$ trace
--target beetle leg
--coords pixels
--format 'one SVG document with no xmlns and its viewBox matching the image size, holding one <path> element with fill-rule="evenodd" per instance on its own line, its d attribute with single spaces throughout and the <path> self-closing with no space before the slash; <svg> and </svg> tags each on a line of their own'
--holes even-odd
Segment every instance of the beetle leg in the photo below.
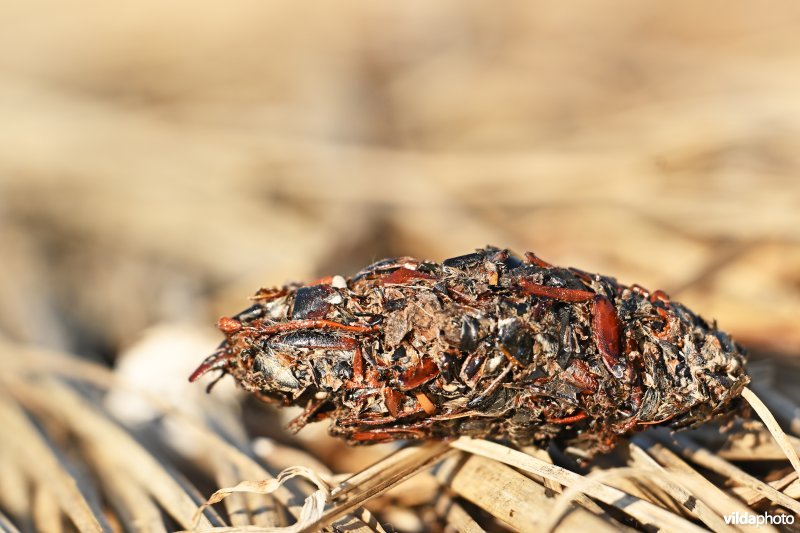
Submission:
<svg viewBox="0 0 800 533">
<path fill-rule="evenodd" d="M 572 267 L 568 267 L 568 271 L 588 285 L 591 285 L 594 279 L 593 275 L 579 269 Z"/>
<path fill-rule="evenodd" d="M 476 396 L 469 400 L 469 401 L 465 406 L 470 409 L 481 404 L 485 399 L 493 394 L 514 366 L 512 363 L 509 363 L 501 373 L 482 391 Z"/>
<path fill-rule="evenodd" d="M 470 306 L 474 306 L 477 302 L 477 298 L 473 298 L 467 295 L 448 285 L 446 289 L 448 295 L 454 300 L 459 303 Z"/>
<path fill-rule="evenodd" d="M 546 286 L 529 281 L 522 278 L 519 282 L 524 294 L 546 297 L 560 301 L 573 303 L 589 301 L 597 295 L 593 292 L 580 290 Z"/>
<path fill-rule="evenodd" d="M 256 295 L 250 298 L 252 300 L 257 301 L 263 304 L 274 300 L 284 296 L 288 293 L 288 288 L 285 286 L 281 288 L 274 287 L 272 288 L 260 288 Z"/>
<path fill-rule="evenodd" d="M 629 287 L 633 292 L 638 294 L 644 297 L 645 298 L 650 298 L 650 292 L 639 284 L 634 284 Z"/>
<path fill-rule="evenodd" d="M 633 413 L 638 413 L 642 407 L 643 395 L 644 394 L 641 381 L 641 377 L 645 371 L 643 367 L 641 354 L 638 350 L 638 345 L 632 337 L 630 330 L 625 331 L 624 351 L 630 372 L 631 389 L 630 396 L 630 401 Z"/>
<path fill-rule="evenodd" d="M 358 442 L 376 442 L 378 443 L 391 441 L 393 436 L 389 433 L 381 430 L 366 430 L 368 431 L 353 432 L 348 438 L 353 441 Z"/>
<path fill-rule="evenodd" d="M 358 325 L 348 325 L 329 320 L 319 319 L 303 319 L 255 327 L 241 328 L 245 330 L 253 331 L 262 335 L 267 335 L 282 332 L 309 329 L 338 330 L 355 333 L 375 333 L 379 328 L 375 325 L 370 326 Z"/>
<path fill-rule="evenodd" d="M 665 304 L 669 305 L 670 301 L 668 294 L 661 290 L 656 290 L 650 295 L 649 299 L 651 303 L 656 303 L 654 302 L 659 301 Z"/>
<path fill-rule="evenodd" d="M 590 416 L 585 412 L 582 411 L 577 414 L 565 417 L 559 418 L 548 418 L 545 420 L 549 423 L 560 424 L 569 424 L 583 420 Z"/>
<path fill-rule="evenodd" d="M 211 392 L 214 387 L 227 373 L 228 372 L 223 371 L 215 378 L 213 380 L 206 388 L 206 392 L 207 394 Z"/>
<path fill-rule="evenodd" d="M 399 257 L 401 258 L 384 259 L 366 267 L 354 276 L 351 281 L 355 282 L 366 277 L 376 274 L 380 272 L 392 270 L 403 267 L 405 268 L 412 267 L 416 268 L 420 263 L 418 260 L 410 257 Z"/>
<path fill-rule="evenodd" d="M 301 430 L 309 421 L 314 414 L 326 403 L 327 398 L 321 399 L 313 399 L 308 402 L 302 413 L 293 419 L 287 424 L 286 429 L 293 434 L 295 434 Z"/>
<path fill-rule="evenodd" d="M 411 426 L 399 428 L 383 428 L 360 431 L 350 434 L 348 438 L 356 442 L 384 442 L 400 438 L 411 439 L 419 439 L 425 437 L 424 427 L 423 423 Z"/>
<path fill-rule="evenodd" d="M 639 423 L 636 417 L 634 416 L 624 422 L 623 424 L 612 427 L 614 431 L 619 434 L 625 434 L 629 432 L 635 426 Z"/>
<path fill-rule="evenodd" d="M 372 418 L 365 418 L 357 416 L 348 418 L 338 419 L 336 423 L 341 426 L 382 426 L 396 422 L 398 420 L 412 417 L 424 413 L 424 410 L 419 406 L 409 410 L 400 412 L 398 416 L 383 416 Z"/>
<path fill-rule="evenodd" d="M 526 262 L 545 269 L 553 268 L 553 265 L 539 258 L 532 252 L 525 252 L 524 257 Z"/>
<path fill-rule="evenodd" d="M 331 285 L 333 280 L 333 276 L 332 275 L 328 275 L 321 278 L 313 282 L 308 284 L 309 286 L 322 285 Z"/>
<path fill-rule="evenodd" d="M 643 390 L 641 384 L 637 382 L 633 385 L 630 397 L 631 405 L 633 409 L 634 413 L 638 413 L 641 409 L 643 397 Z"/>
<path fill-rule="evenodd" d="M 654 425 L 661 424 L 670 420 L 675 417 L 677 413 L 673 413 L 665 418 L 655 421 L 637 421 L 637 424 L 642 425 Z"/>
</svg>

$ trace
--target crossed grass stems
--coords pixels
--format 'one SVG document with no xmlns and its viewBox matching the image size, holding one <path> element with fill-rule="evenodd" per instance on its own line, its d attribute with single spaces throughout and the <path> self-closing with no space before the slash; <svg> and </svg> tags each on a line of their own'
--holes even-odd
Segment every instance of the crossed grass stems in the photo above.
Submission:
<svg viewBox="0 0 800 533">
<path fill-rule="evenodd" d="M 91 401 L 83 389 L 87 384 L 101 389 L 124 386 L 109 369 L 63 355 L 14 345 L 0 345 L 8 371 L 1 375 L 0 420 L 8 435 L 0 446 L 4 465 L 0 501 L 0 525 L 13 532 L 17 527 L 60 530 L 66 520 L 78 531 L 120 530 L 120 524 L 144 531 L 166 531 L 169 523 L 190 531 L 271 531 L 304 532 L 323 530 L 386 531 L 366 507 L 409 478 L 431 478 L 438 486 L 433 509 L 440 521 L 460 531 L 481 531 L 495 520 L 513 529 L 542 531 L 592 527 L 601 531 L 614 530 L 621 519 L 642 528 L 656 527 L 666 531 L 735 531 L 722 517 L 769 507 L 800 515 L 800 464 L 796 452 L 800 439 L 785 435 L 770 410 L 749 388 L 742 394 L 763 422 L 761 434 L 771 433 L 775 440 L 752 451 L 774 461 L 783 453 L 794 469 L 767 483 L 705 447 L 698 436 L 655 430 L 637 435 L 629 445 L 624 466 L 598 467 L 586 475 L 554 464 L 550 452 L 535 448 L 515 449 L 496 443 L 463 437 L 450 442 L 435 442 L 400 448 L 366 469 L 351 475 L 335 475 L 317 460 L 312 467 L 289 467 L 273 477 L 270 456 L 259 457 L 250 441 L 232 438 L 209 419 L 199 421 L 151 396 L 148 402 L 198 444 L 194 456 L 182 458 L 221 488 L 206 500 L 169 458 L 180 450 L 165 453 L 159 446 L 147 446 Z M 786 399 L 759 390 L 783 420 L 786 416 Z M 734 486 L 726 492 L 719 488 L 720 477 Z M 212 506 L 219 501 L 225 505 L 224 517 Z M 486 515 L 475 517 L 469 506 L 481 508 Z M 280 445 L 272 444 L 273 453 L 280 453 Z"/>
</svg>

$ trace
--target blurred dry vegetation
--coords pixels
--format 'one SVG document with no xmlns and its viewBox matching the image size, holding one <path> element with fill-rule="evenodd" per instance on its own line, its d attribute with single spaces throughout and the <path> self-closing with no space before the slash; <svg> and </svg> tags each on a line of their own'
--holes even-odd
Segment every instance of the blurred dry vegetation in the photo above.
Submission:
<svg viewBox="0 0 800 533">
<path fill-rule="evenodd" d="M 757 353 L 778 357 L 754 373 L 766 389 L 783 380 L 781 421 L 798 434 L 793 363 L 800 351 L 800 4 L 787 2 L 550 2 L 546 3 L 310 2 L 165 3 L 150 0 L 123 5 L 110 3 L 6 2 L 0 8 L 0 333 L 2 443 L 0 487 L 24 487 L 0 494 L 0 528 L 7 517 L 20 528 L 81 527 L 49 479 L 5 434 L 14 426 L 64 473 L 91 480 L 80 489 L 106 529 L 185 528 L 193 506 L 218 487 L 267 476 L 295 463 L 340 473 L 358 471 L 395 448 L 347 449 L 309 428 L 296 441 L 283 437 L 277 415 L 223 390 L 206 397 L 184 377 L 220 340 L 210 326 L 219 315 L 239 311 L 257 288 L 334 273 L 348 274 L 383 256 L 410 255 L 438 260 L 488 244 L 532 251 L 549 261 L 605 273 L 665 291 L 718 323 Z M 372 502 L 378 520 L 412 532 L 459 523 L 493 529 L 543 527 L 545 517 L 513 518 L 442 466 L 437 474 L 413 477 L 418 486 Z M 135 399 L 103 397 L 111 379 L 104 367 L 199 419 L 206 410 L 204 441 L 176 422 L 172 430 L 147 426 L 174 407 L 134 408 Z M 148 492 L 141 470 L 124 472 L 111 452 L 116 446 L 170 466 L 151 465 L 164 492 Z M 500 465 L 473 462 L 470 480 L 499 476 L 499 487 L 534 485 L 537 476 Z M 758 509 L 781 502 L 740 480 L 728 484 L 725 497 Z M 646 518 L 598 514 L 589 500 L 579 525 L 612 519 L 640 528 Z M 780 461 L 749 469 L 762 481 L 795 480 Z M 277 497 L 271 523 L 281 523 L 296 508 Z M 168 501 L 177 478 L 189 500 Z M 718 484 L 736 477 L 705 465 Z M 648 453 L 663 465 L 672 461 L 653 448 Z M 369 518 L 357 513 L 347 516 L 369 529 Z M 117 421 L 140 424 L 117 435 Z M 560 492 L 563 484 L 544 480 L 548 491 Z M 698 516 L 658 504 L 696 522 Z M 131 508 L 150 517 L 131 521 Z M 258 523 L 250 499 L 245 514 Z"/>
</svg>

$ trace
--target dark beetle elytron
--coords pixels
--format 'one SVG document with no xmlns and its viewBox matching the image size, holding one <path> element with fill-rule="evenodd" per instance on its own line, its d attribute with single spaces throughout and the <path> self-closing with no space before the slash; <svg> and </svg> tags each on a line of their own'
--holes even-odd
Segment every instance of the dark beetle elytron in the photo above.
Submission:
<svg viewBox="0 0 800 533">
<path fill-rule="evenodd" d="M 254 305 L 234 317 L 220 319 L 219 327 L 227 339 L 191 376 L 191 381 L 214 369 L 231 374 L 240 385 L 269 403 L 304 406 L 304 412 L 289 425 L 296 431 L 312 420 L 331 419 L 330 432 L 354 444 L 400 439 L 444 438 L 466 435 L 510 440 L 519 445 L 544 443 L 553 438 L 591 454 L 610 449 L 618 437 L 658 423 L 683 428 L 740 409 L 739 395 L 749 380 L 744 369 L 744 351 L 730 337 L 660 291 L 650 292 L 636 285 L 625 286 L 608 277 L 550 265 L 529 252 L 522 261 L 508 251 L 491 247 L 438 264 L 407 257 L 378 261 L 347 281 L 338 275 L 308 286 L 292 285 L 257 292 Z"/>
</svg>

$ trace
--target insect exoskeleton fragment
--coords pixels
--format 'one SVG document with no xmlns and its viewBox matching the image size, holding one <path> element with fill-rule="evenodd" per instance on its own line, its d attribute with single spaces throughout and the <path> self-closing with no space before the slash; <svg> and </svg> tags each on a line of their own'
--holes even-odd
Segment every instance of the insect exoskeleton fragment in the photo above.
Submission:
<svg viewBox="0 0 800 533">
<path fill-rule="evenodd" d="M 213 370 L 232 375 L 239 385 L 270 404 L 303 406 L 303 412 L 289 425 L 294 431 L 315 420 L 330 419 L 330 433 L 353 443 L 370 443 L 398 439 L 448 438 L 465 435 L 508 440 L 520 445 L 543 444 L 553 439 L 591 454 L 610 449 L 621 436 L 661 423 L 676 428 L 700 424 L 719 416 L 735 413 L 742 406 L 740 395 L 749 380 L 744 368 L 745 352 L 731 337 L 662 292 L 618 283 L 615 278 L 552 265 L 529 252 L 520 258 L 507 250 L 489 247 L 437 263 L 406 257 L 380 260 L 347 279 L 336 275 L 309 285 L 293 284 L 257 291 L 252 306 L 217 323 L 226 340 L 191 374 L 192 381 Z"/>
</svg>

